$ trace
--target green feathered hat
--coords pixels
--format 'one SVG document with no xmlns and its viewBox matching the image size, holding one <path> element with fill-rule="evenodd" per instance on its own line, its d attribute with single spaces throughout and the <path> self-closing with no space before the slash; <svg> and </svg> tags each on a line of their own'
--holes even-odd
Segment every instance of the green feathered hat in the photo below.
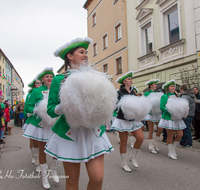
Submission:
<svg viewBox="0 0 200 190">
<path fill-rule="evenodd" d="M 159 79 L 152 79 L 148 81 L 144 84 L 146 85 L 150 85 L 154 83 L 158 83 L 159 81 Z"/>
<path fill-rule="evenodd" d="M 35 79 L 27 85 L 29 86 L 27 87 L 33 88 L 34 86 L 35 81 L 36 83 L 36 79 Z"/>
<path fill-rule="evenodd" d="M 42 77 L 47 74 L 52 74 L 54 78 L 54 76 L 55 76 L 53 72 L 53 68 L 52 67 L 48 67 L 46 68 L 41 72 L 37 75 L 36 80 L 38 80 L 42 81 Z"/>
<path fill-rule="evenodd" d="M 135 92 L 138 93 L 139 93 L 139 90 L 135 87 L 137 86 L 133 86 L 133 90 L 137 91 Z"/>
<path fill-rule="evenodd" d="M 164 84 L 163 83 L 162 89 L 166 89 L 167 87 L 171 85 L 175 85 L 176 86 L 175 80 L 173 79 L 169 81 Z"/>
<path fill-rule="evenodd" d="M 88 46 L 92 43 L 92 39 L 87 37 L 84 38 L 77 38 L 67 43 L 61 47 L 57 49 L 54 53 L 54 54 L 56 57 L 60 57 L 61 59 L 65 60 L 65 58 L 68 52 L 77 47 L 82 47 L 86 49 L 87 51 Z"/>
<path fill-rule="evenodd" d="M 130 71 L 121 76 L 117 78 L 116 82 L 122 84 L 124 79 L 128 77 L 132 77 L 132 74 L 135 72 L 132 71 Z"/>
</svg>

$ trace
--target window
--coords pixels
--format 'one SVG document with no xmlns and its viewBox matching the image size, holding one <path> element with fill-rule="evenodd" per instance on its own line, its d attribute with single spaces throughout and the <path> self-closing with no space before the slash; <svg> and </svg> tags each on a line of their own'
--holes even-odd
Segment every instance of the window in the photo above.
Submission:
<svg viewBox="0 0 200 190">
<path fill-rule="evenodd" d="M 5 91 L 4 85 L 3 84 L 3 94 Z"/>
<path fill-rule="evenodd" d="M 152 35 L 151 26 L 145 29 L 145 35 L 146 49 L 146 54 L 153 52 L 152 51 L 152 43 L 153 43 L 152 39 Z"/>
<path fill-rule="evenodd" d="M 93 46 L 93 56 L 96 56 L 97 54 L 97 43 L 94 43 Z"/>
<path fill-rule="evenodd" d="M 153 33 L 151 25 L 152 21 L 151 19 L 149 22 L 145 23 L 142 25 L 141 25 L 140 29 L 141 33 L 140 38 L 140 52 L 141 56 L 151 53 L 152 53 L 153 49 Z"/>
<path fill-rule="evenodd" d="M 4 62 L 4 56 L 3 58 L 3 64 Z"/>
<path fill-rule="evenodd" d="M 178 3 L 177 3 L 175 4 L 174 4 L 170 7 L 166 9 L 163 10 L 161 15 L 162 17 L 163 22 L 162 23 L 162 31 L 163 29 L 162 36 L 162 42 L 164 46 L 174 43 L 180 40 L 181 38 L 181 32 L 180 27 L 181 29 L 179 17 Z"/>
<path fill-rule="evenodd" d="M 108 46 L 108 38 L 107 34 L 103 36 L 103 50 L 107 48 Z"/>
<path fill-rule="evenodd" d="M 4 68 L 3 70 L 3 76 L 4 74 Z"/>
<path fill-rule="evenodd" d="M 1 53 L 0 55 L 0 62 L 1 60 Z"/>
<path fill-rule="evenodd" d="M 116 59 L 116 69 L 117 73 L 115 74 L 121 74 L 122 72 L 122 61 L 121 57 L 120 57 Z"/>
<path fill-rule="evenodd" d="M 169 34 L 169 38 L 170 44 L 171 44 L 179 40 L 180 39 L 179 34 L 179 24 L 178 17 L 178 13 L 177 8 L 176 10 L 169 14 L 168 15 L 168 20 Z"/>
<path fill-rule="evenodd" d="M 0 90 L 2 90 L 2 84 L 0 82 Z"/>
<path fill-rule="evenodd" d="M 104 64 L 103 67 L 103 72 L 106 73 L 108 72 L 108 64 Z"/>
<path fill-rule="evenodd" d="M 121 39 L 121 24 L 118 24 L 115 28 L 115 41 L 117 41 Z"/>
<path fill-rule="evenodd" d="M 0 74 L 1 72 L 1 65 L 0 67 Z"/>
<path fill-rule="evenodd" d="M 92 26 L 94 27 L 96 24 L 96 13 L 94 13 L 92 17 Z"/>
</svg>

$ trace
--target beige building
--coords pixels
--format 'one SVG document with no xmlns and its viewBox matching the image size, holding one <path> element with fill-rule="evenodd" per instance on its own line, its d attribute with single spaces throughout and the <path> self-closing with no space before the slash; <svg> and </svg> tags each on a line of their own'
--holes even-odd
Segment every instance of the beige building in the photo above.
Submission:
<svg viewBox="0 0 200 190">
<path fill-rule="evenodd" d="M 5 55 L 1 49 L 0 50 L 0 91 L 2 91 L 2 93 L 3 97 L 2 95 L 3 101 L 4 101 L 6 97 L 6 89 L 5 91 L 6 87 L 5 87 L 6 85 L 6 80 L 4 79 L 5 73 L 5 67 L 6 63 L 5 59 Z"/>
<path fill-rule="evenodd" d="M 200 0 L 133 0 L 126 0 L 127 14 L 128 57 L 128 70 L 132 70 L 135 72 L 133 78 L 133 84 L 141 91 L 147 87 L 143 84 L 147 81 L 154 78 L 160 79 L 160 82 L 165 82 L 174 78 L 178 84 L 186 84 L 190 87 L 199 86 L 199 60 L 200 56 L 197 52 L 200 48 L 200 10 Z"/>
<path fill-rule="evenodd" d="M 128 62 L 127 39 L 127 34 L 126 11 L 126 2 L 119 0 L 87 0 L 83 6 L 87 11 L 87 25 L 88 37 L 92 38 L 93 42 L 88 49 L 88 61 L 96 68 L 100 71 L 109 73 L 107 75 L 112 75 L 113 81 L 116 88 L 119 88 L 119 84 L 116 84 L 115 81 L 117 78 L 128 71 Z"/>
<path fill-rule="evenodd" d="M 22 101 L 24 93 L 23 88 L 24 88 L 24 84 L 20 76 L 17 71 L 16 71 L 14 67 L 12 69 L 12 80 L 13 85 L 11 89 L 13 92 L 12 96 L 13 104 L 14 102 L 15 101 Z M 14 90 L 12 90 L 13 88 Z"/>
</svg>

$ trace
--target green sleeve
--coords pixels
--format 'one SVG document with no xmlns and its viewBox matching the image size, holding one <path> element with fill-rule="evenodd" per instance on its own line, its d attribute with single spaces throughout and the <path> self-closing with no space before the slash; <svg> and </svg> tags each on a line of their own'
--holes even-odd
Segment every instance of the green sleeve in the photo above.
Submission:
<svg viewBox="0 0 200 190">
<path fill-rule="evenodd" d="M 48 115 L 53 118 L 60 116 L 61 115 L 56 114 L 55 112 L 55 108 L 59 103 L 60 105 L 59 92 L 61 83 L 64 78 L 64 75 L 58 75 L 54 77 L 52 81 L 49 93 L 48 101 L 47 110 Z"/>
<path fill-rule="evenodd" d="M 30 97 L 28 103 L 27 101 L 26 112 L 29 113 L 33 113 L 33 111 L 35 107 L 36 104 L 41 97 L 43 97 L 43 96 L 39 90 L 39 88 L 37 88 L 33 89 L 33 90 Z"/>
<path fill-rule="evenodd" d="M 28 102 L 31 95 L 30 92 L 26 97 L 24 109 L 23 113 L 26 118 L 27 116 L 27 110 L 26 112 L 27 106 L 27 102 Z"/>
<path fill-rule="evenodd" d="M 168 99 L 169 98 L 165 95 L 164 94 L 161 98 L 160 103 L 160 109 L 162 112 L 167 111 L 166 106 Z"/>
<path fill-rule="evenodd" d="M 144 94 L 145 98 L 146 97 L 151 93 L 148 91 L 146 91 Z"/>
</svg>

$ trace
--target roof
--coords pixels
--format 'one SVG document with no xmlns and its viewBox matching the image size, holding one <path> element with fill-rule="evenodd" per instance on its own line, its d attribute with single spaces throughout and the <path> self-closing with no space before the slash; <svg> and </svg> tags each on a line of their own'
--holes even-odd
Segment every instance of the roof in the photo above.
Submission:
<svg viewBox="0 0 200 190">
<path fill-rule="evenodd" d="M 64 68 L 65 64 L 63 64 L 59 69 L 57 72 L 57 73 L 61 73 L 59 72 Z"/>
<path fill-rule="evenodd" d="M 87 8 L 92 1 L 93 0 L 87 0 L 83 6 L 83 8 L 87 9 Z"/>
</svg>

